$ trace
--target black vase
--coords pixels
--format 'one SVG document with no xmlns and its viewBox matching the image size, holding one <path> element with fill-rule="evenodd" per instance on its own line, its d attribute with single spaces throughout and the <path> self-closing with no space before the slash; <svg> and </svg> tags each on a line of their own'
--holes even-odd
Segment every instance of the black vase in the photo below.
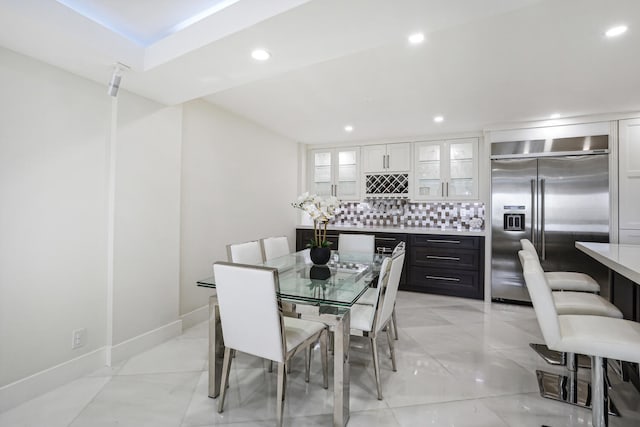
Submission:
<svg viewBox="0 0 640 427">
<path fill-rule="evenodd" d="M 326 265 L 330 259 L 331 255 L 331 249 L 328 247 L 311 247 L 310 250 L 310 257 L 314 265 Z"/>
<path fill-rule="evenodd" d="M 331 272 L 328 266 L 321 266 L 315 265 L 310 268 L 309 277 L 314 280 L 318 280 L 323 281 L 329 279 L 331 276 Z"/>
</svg>

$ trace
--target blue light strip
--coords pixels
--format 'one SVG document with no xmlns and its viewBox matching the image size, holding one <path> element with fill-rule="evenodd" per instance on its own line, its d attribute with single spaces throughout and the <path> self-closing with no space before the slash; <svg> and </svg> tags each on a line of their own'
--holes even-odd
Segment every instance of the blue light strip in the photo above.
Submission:
<svg viewBox="0 0 640 427">
<path fill-rule="evenodd" d="M 184 29 L 214 14 L 223 9 L 236 3 L 241 0 L 222 0 L 218 2 L 213 6 L 191 17 L 184 20 L 173 26 L 168 30 L 156 35 L 150 39 L 142 39 L 118 27 L 114 24 L 109 22 L 96 11 L 83 4 L 77 0 L 56 0 L 56 1 L 88 19 L 129 40 L 142 47 L 147 47 L 168 36 Z"/>
</svg>

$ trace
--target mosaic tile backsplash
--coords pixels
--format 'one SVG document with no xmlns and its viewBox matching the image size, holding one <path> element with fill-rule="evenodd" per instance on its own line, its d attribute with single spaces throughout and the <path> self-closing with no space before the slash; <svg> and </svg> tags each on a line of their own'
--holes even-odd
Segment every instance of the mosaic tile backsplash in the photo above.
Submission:
<svg viewBox="0 0 640 427">
<path fill-rule="evenodd" d="M 361 202 L 344 202 L 340 204 L 337 214 L 329 224 L 347 226 L 396 226 L 457 229 L 468 230 L 484 230 L 485 210 L 485 203 L 473 202 L 412 202 L 406 199 L 390 198 L 376 198 L 374 199 L 366 199 Z"/>
</svg>

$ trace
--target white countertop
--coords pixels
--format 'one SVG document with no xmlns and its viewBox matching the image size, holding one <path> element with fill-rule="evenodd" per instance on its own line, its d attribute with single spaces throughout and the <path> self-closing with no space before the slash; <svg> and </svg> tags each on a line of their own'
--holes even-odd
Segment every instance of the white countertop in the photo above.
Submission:
<svg viewBox="0 0 640 427">
<path fill-rule="evenodd" d="M 611 269 L 633 281 L 640 285 L 640 245 L 602 243 L 590 242 L 576 242 L 575 247 Z"/>
<path fill-rule="evenodd" d="M 453 235 L 476 236 L 486 236 L 486 230 L 479 230 L 475 231 L 465 230 L 458 230 L 454 228 L 436 228 L 392 226 L 349 226 L 329 225 L 326 230 L 337 231 L 352 231 L 367 232 L 392 233 L 421 234 Z M 312 229 L 313 225 L 298 225 L 297 228 L 302 229 Z"/>
</svg>

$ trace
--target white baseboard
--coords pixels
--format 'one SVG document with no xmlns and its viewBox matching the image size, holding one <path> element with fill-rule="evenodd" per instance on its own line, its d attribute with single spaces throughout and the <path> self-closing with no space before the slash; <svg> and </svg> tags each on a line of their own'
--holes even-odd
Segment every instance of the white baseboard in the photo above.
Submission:
<svg viewBox="0 0 640 427">
<path fill-rule="evenodd" d="M 209 308 L 208 304 L 203 306 L 181 316 L 182 324 L 183 331 L 198 324 L 208 320 L 209 316 Z"/>
<path fill-rule="evenodd" d="M 177 320 L 153 330 L 129 339 L 110 348 L 110 357 L 111 365 L 116 364 L 133 356 L 147 350 L 181 334 L 182 330 L 182 320 Z"/>
<path fill-rule="evenodd" d="M 10 384 L 0 387 L 0 412 L 13 408 L 27 401 L 72 381 L 78 378 L 91 373 L 107 365 L 107 360 L 111 360 L 111 365 L 124 360 L 151 348 L 181 334 L 182 330 L 182 320 L 177 320 L 168 324 L 125 341 L 110 348 L 104 347 L 39 372 Z"/>
<path fill-rule="evenodd" d="M 34 374 L 7 385 L 0 387 L 0 412 L 10 409 L 78 378 L 91 373 L 105 366 L 106 354 L 106 346 Z"/>
</svg>

